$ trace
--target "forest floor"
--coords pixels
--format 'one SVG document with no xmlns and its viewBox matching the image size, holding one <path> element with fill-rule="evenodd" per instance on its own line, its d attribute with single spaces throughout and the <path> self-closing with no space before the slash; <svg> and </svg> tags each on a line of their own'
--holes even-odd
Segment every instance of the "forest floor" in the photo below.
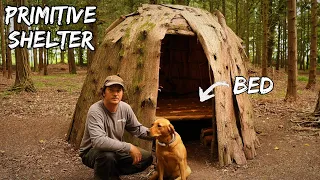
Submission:
<svg viewBox="0 0 320 180">
<path fill-rule="evenodd" d="M 67 65 L 49 65 L 49 77 L 33 73 L 32 78 L 38 91 L 34 93 L 23 92 L 19 94 L 13 93 L 7 90 L 15 81 L 0 77 L 0 179 L 68 179 L 76 180 L 93 179 L 93 170 L 86 167 L 82 164 L 77 151 L 69 144 L 65 140 L 70 121 L 87 71 L 79 69 L 77 75 L 70 75 L 67 71 Z M 292 128 L 298 124 L 291 122 L 300 120 L 312 113 L 315 107 L 320 82 L 318 77 L 317 90 L 306 90 L 307 74 L 298 75 L 298 100 L 293 103 L 285 102 L 287 75 L 282 71 L 276 72 L 271 78 L 274 83 L 274 90 L 266 95 L 251 95 L 255 114 L 255 125 L 261 145 L 257 150 L 257 155 L 253 160 L 249 160 L 245 166 L 231 165 L 227 167 L 219 167 L 218 161 L 210 161 L 210 149 L 201 145 L 198 140 L 185 142 L 188 153 L 188 162 L 193 172 L 188 179 L 193 180 L 203 180 L 224 179 L 228 180 L 239 179 L 277 179 L 320 179 L 320 138 L 319 133 L 304 131 L 296 131 Z M 145 179 L 151 168 L 141 173 L 129 176 L 122 176 L 122 180 L 137 179 Z M 258 73 L 254 74 L 250 76 L 258 76 Z"/>
</svg>

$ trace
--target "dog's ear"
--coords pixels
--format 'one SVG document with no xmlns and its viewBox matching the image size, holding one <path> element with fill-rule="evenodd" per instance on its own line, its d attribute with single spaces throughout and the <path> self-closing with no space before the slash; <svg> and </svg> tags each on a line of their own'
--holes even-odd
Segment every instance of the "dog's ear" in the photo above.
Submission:
<svg viewBox="0 0 320 180">
<path fill-rule="evenodd" d="M 173 125 L 171 124 L 169 124 L 168 128 L 168 132 L 172 134 L 175 133 L 175 130 Z"/>
</svg>

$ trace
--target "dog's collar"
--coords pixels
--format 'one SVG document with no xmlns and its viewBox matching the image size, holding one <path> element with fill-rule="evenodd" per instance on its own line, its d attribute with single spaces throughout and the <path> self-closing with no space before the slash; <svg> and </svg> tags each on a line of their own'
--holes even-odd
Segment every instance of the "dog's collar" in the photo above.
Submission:
<svg viewBox="0 0 320 180">
<path fill-rule="evenodd" d="M 176 138 L 175 136 L 175 132 L 174 134 L 173 132 L 171 141 L 167 144 L 159 141 L 158 142 L 157 141 L 158 145 L 163 146 L 163 147 L 168 146 L 174 142 Z"/>
</svg>

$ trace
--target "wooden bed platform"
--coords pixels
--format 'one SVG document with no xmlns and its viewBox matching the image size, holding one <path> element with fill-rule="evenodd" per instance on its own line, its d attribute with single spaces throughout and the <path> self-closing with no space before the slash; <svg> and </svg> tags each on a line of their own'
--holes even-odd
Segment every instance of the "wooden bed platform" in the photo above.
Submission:
<svg viewBox="0 0 320 180">
<path fill-rule="evenodd" d="M 199 98 L 191 98 L 171 99 L 166 98 L 162 99 L 158 99 L 158 103 L 156 112 L 156 116 L 161 117 L 163 117 L 171 121 L 188 120 L 210 119 L 212 118 L 212 102 L 210 101 L 201 102 L 200 103 Z"/>
</svg>

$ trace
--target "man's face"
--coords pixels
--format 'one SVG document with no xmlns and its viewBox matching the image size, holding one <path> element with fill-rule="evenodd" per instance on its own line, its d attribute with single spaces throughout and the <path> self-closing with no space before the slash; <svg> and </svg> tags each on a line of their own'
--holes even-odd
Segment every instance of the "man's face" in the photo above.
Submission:
<svg viewBox="0 0 320 180">
<path fill-rule="evenodd" d="M 106 103 L 114 104 L 118 104 L 121 100 L 123 95 L 123 90 L 121 85 L 115 84 L 116 85 L 112 85 L 106 88 L 105 92 L 104 101 L 106 101 Z"/>
</svg>

